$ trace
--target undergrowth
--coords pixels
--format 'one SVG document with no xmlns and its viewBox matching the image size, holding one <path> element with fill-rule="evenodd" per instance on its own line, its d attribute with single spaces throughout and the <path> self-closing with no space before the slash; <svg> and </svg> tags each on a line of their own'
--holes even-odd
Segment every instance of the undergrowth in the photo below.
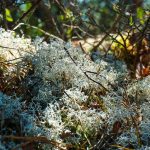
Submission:
<svg viewBox="0 0 150 150">
<path fill-rule="evenodd" d="M 51 39 L 48 43 L 44 42 L 39 38 L 33 41 L 17 36 L 14 32 L 1 29 L 0 46 L 0 114 L 0 149 L 31 149 L 49 149 L 66 149 L 70 150 L 77 149 L 128 149 L 137 149 L 141 150 L 150 148 L 149 136 L 150 120 L 150 107 L 149 103 L 150 99 L 150 76 L 146 75 L 139 79 L 131 78 L 129 68 L 125 60 L 118 60 L 111 54 L 99 57 L 93 61 L 79 48 L 73 48 L 71 44 L 55 39 Z"/>
</svg>

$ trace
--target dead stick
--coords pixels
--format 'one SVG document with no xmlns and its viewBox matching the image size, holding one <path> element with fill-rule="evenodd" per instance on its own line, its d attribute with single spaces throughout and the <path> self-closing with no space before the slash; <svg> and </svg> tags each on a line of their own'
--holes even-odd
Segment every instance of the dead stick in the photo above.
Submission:
<svg viewBox="0 0 150 150">
<path fill-rule="evenodd" d="M 49 140 L 45 137 L 40 136 L 42 137 L 29 137 L 15 136 L 9 135 L 7 136 L 0 136 L 4 139 L 8 139 L 22 141 L 27 141 L 33 143 L 33 142 L 37 143 L 38 142 L 43 143 L 50 144 L 60 149 L 61 150 L 67 150 L 65 148 L 61 148 L 59 145 L 63 144 L 53 140 Z M 66 144 L 66 146 L 70 148 L 71 146 L 72 148 L 72 145 Z"/>
</svg>

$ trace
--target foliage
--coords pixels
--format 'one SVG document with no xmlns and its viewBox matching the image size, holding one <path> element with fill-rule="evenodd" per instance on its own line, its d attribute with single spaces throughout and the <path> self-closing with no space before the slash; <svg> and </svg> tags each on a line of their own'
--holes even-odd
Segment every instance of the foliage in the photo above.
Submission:
<svg viewBox="0 0 150 150">
<path fill-rule="evenodd" d="M 65 40 L 75 39 L 73 38 L 81 39 L 87 37 L 93 37 L 102 33 L 106 31 L 111 27 L 119 10 L 121 14 L 127 13 L 130 14 L 130 26 L 135 22 L 135 15 L 139 19 L 142 24 L 144 24 L 145 19 L 143 18 L 145 9 L 142 8 L 148 8 L 149 2 L 144 2 L 137 6 L 138 0 L 136 0 L 135 4 L 131 1 L 124 1 L 110 0 L 112 1 L 104 0 L 87 0 L 64 0 L 56 1 L 58 0 L 51 1 L 47 0 L 43 1 L 37 0 L 39 1 L 33 0 L 19 0 L 21 1 L 14 0 L 10 0 L 6 1 L 2 0 L 1 5 L 2 6 L 1 10 L 1 21 L 0 25 L 6 29 L 13 29 L 21 23 L 27 24 L 31 26 L 35 26 L 49 33 L 56 35 Z M 17 32 L 20 33 L 20 29 L 23 30 L 26 35 L 34 38 L 38 35 L 39 36 L 44 36 L 39 30 L 31 29 L 26 26 L 20 26 Z"/>
</svg>

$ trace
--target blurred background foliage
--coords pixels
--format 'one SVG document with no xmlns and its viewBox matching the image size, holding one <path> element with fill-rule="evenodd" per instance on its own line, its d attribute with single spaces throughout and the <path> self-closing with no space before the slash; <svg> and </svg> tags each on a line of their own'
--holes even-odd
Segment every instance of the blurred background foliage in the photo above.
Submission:
<svg viewBox="0 0 150 150">
<path fill-rule="evenodd" d="M 6 29 L 15 29 L 19 33 L 23 33 L 27 36 L 34 38 L 37 36 L 45 36 L 45 31 L 61 38 L 66 41 L 72 39 L 83 39 L 89 37 L 94 37 L 106 31 L 113 25 L 115 18 L 118 13 L 122 13 L 122 15 L 126 14 L 130 16 L 130 24 L 131 26 L 137 17 L 140 21 L 140 23 L 144 24 L 144 20 L 143 17 L 144 11 L 150 7 L 150 0 L 130 0 L 126 1 L 122 0 L 0 0 L 0 26 Z M 111 32 L 115 32 L 114 28 Z M 41 28 L 43 32 L 41 32 Z"/>
</svg>

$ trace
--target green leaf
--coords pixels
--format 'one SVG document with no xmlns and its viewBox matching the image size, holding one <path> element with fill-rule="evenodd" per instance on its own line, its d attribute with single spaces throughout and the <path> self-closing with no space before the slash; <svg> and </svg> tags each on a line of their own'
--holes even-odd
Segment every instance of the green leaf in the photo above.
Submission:
<svg viewBox="0 0 150 150">
<path fill-rule="evenodd" d="M 144 24 L 145 20 L 144 22 L 144 11 L 142 7 L 138 7 L 136 11 L 137 11 L 137 17 L 140 21 L 141 24 Z"/>
<path fill-rule="evenodd" d="M 22 4 L 20 7 L 21 10 L 25 12 L 29 10 L 31 8 L 32 4 L 28 2 L 29 3 Z"/>
<path fill-rule="evenodd" d="M 75 18 L 74 17 L 73 12 L 69 9 L 65 9 L 65 15 L 66 19 L 71 19 L 69 20 L 74 21 Z"/>
<path fill-rule="evenodd" d="M 132 15 L 130 15 L 129 21 L 129 25 L 132 26 L 134 24 Z"/>
<path fill-rule="evenodd" d="M 72 31 L 73 31 L 72 28 L 68 28 L 67 33 L 69 35 L 71 35 Z"/>
<path fill-rule="evenodd" d="M 65 17 L 64 15 L 59 15 L 58 18 L 60 21 L 64 21 Z"/>
<path fill-rule="evenodd" d="M 6 16 L 6 20 L 10 22 L 13 22 L 13 18 L 12 18 L 10 10 L 6 8 L 5 10 Z"/>
</svg>

